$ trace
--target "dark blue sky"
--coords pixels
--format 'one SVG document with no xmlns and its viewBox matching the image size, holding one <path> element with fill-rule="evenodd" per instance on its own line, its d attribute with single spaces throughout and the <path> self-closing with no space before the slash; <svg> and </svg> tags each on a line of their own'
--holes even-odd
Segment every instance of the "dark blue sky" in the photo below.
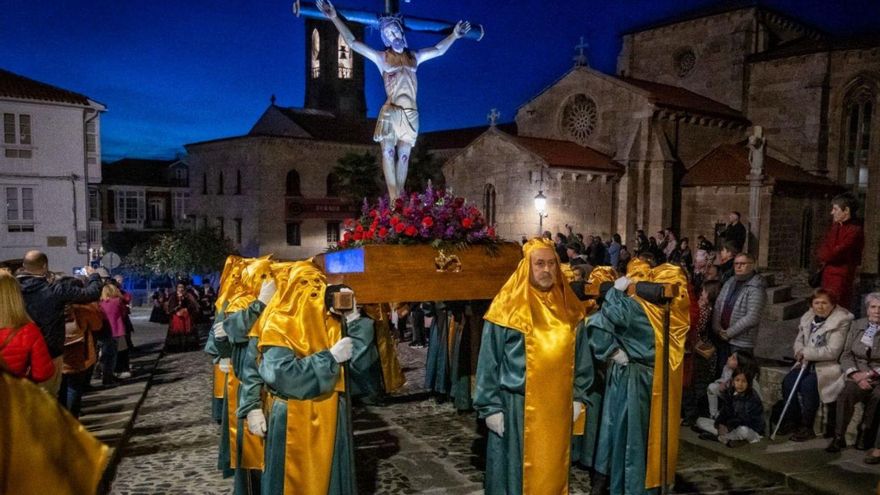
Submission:
<svg viewBox="0 0 880 495">
<path fill-rule="evenodd" d="M 291 0 L 3 0 L 0 4 L 0 34 L 0 67 L 84 94 L 109 106 L 103 118 L 103 152 L 108 161 L 122 156 L 171 157 L 186 143 L 246 133 L 268 104 L 270 95 L 275 93 L 281 106 L 302 106 L 304 93 L 303 21 L 291 15 Z M 401 4 L 404 14 L 447 20 L 467 19 L 485 25 L 487 34 L 482 42 L 459 40 L 445 56 L 421 65 L 419 103 L 423 130 L 485 124 L 489 108 L 498 107 L 505 121 L 513 119 L 516 108 L 570 69 L 577 39 L 583 35 L 589 43 L 590 66 L 614 73 L 621 31 L 719 2 L 715 0 L 497 0 L 414 0 Z M 762 4 L 781 10 L 837 36 L 880 30 L 880 3 L 876 0 L 767 0 Z M 367 66 L 368 113 L 374 116 L 385 97 L 373 64 Z M 379 10 L 385 6 L 382 0 L 336 0 L 337 7 Z M 410 47 L 419 48 L 439 40 L 433 36 L 409 34 Z M 379 34 L 368 31 L 367 42 L 379 47 Z"/>
</svg>

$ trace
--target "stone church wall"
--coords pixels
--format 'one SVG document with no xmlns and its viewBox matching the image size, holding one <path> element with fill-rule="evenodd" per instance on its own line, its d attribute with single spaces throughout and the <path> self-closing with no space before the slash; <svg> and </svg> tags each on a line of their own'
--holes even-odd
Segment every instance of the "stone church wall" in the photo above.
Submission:
<svg viewBox="0 0 880 495">
<path fill-rule="evenodd" d="M 614 156 L 627 146 L 641 114 L 650 111 L 647 99 L 634 92 L 621 81 L 587 68 L 575 68 L 559 81 L 540 95 L 521 107 L 516 116 L 517 127 L 519 135 L 577 142 L 562 126 L 563 109 L 571 97 L 580 94 L 584 94 L 595 102 L 597 112 L 596 125 L 594 130 L 583 144 L 607 154 Z"/>
<path fill-rule="evenodd" d="M 820 168 L 820 148 L 822 140 L 823 110 L 822 89 L 827 67 L 827 53 L 807 55 L 753 63 L 750 68 L 748 116 L 754 125 L 763 126 L 770 146 L 780 150 L 803 168 L 812 171 Z"/>
<path fill-rule="evenodd" d="M 750 53 L 753 37 L 755 9 L 743 9 L 625 35 L 617 66 L 618 74 L 683 87 L 696 93 L 716 100 L 736 109 L 743 109 L 744 58 Z M 688 65 L 689 51 L 693 54 L 693 65 L 691 70 L 684 75 L 680 75 Z"/>
<path fill-rule="evenodd" d="M 681 161 L 685 168 L 689 168 L 701 158 L 720 145 L 731 143 L 746 139 L 744 132 L 740 129 L 730 128 L 708 125 L 699 125 L 680 121 L 664 120 L 660 122 L 662 130 L 668 141 L 672 152 Z"/>
<path fill-rule="evenodd" d="M 821 195 L 789 195 L 777 194 L 772 197 L 770 210 L 772 229 L 772 234 L 769 239 L 768 267 L 772 269 L 799 269 L 804 266 L 814 269 L 816 265 L 816 253 L 829 225 L 830 197 L 826 198 Z M 805 233 L 804 219 L 808 220 L 810 226 Z"/>
<path fill-rule="evenodd" d="M 729 212 L 736 211 L 741 213 L 743 223 L 747 222 L 748 218 L 750 192 L 748 186 L 735 186 L 713 187 L 698 186 L 696 187 L 683 187 L 682 192 L 681 230 L 679 237 L 685 236 L 689 238 L 692 246 L 696 247 L 696 239 L 698 235 L 704 235 L 710 242 L 714 242 L 715 223 L 726 222 Z"/>
<path fill-rule="evenodd" d="M 534 198 L 540 189 L 539 179 L 543 161 L 501 137 L 485 135 L 447 162 L 443 169 L 447 184 L 456 194 L 474 204 L 484 212 L 484 196 L 488 183 L 495 187 L 495 223 L 498 234 L 506 239 L 517 241 L 523 236 L 531 237 L 539 234 L 539 218 L 534 206 Z M 579 171 L 544 168 L 543 190 L 547 200 L 547 216 L 543 221 L 543 229 L 554 232 L 565 232 L 565 224 L 573 225 L 574 231 L 589 234 L 597 233 L 605 237 L 610 235 L 612 226 L 614 181 L 595 176 L 589 181 L 587 171 Z"/>
</svg>

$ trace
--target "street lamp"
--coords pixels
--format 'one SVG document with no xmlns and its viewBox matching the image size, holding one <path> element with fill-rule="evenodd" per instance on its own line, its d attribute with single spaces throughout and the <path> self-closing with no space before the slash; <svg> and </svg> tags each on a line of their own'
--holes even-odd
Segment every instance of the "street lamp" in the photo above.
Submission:
<svg viewBox="0 0 880 495">
<path fill-rule="evenodd" d="M 538 194 L 534 197 L 534 205 L 537 212 L 539 216 L 539 236 L 543 234 L 543 218 L 547 217 L 546 208 L 546 196 L 544 196 L 543 191 L 539 190 Z"/>
</svg>

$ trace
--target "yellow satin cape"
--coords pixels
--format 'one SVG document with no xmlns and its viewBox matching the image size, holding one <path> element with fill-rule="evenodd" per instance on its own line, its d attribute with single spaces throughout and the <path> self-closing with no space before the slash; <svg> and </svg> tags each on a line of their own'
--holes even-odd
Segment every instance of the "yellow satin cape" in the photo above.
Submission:
<svg viewBox="0 0 880 495">
<path fill-rule="evenodd" d="M 241 460 L 238 456 L 238 422 L 237 411 L 239 387 L 241 383 L 232 370 L 228 375 L 226 383 L 227 405 L 227 410 L 229 430 L 230 468 L 264 470 L 264 439 L 251 433 L 247 427 L 243 428 L 242 435 Z"/>
<path fill-rule="evenodd" d="M 383 381 L 386 393 L 390 393 L 399 389 L 407 382 L 401 368 L 394 341 L 390 332 L 390 323 L 389 319 L 390 305 L 384 303 L 364 305 L 363 308 L 368 317 L 374 321 L 374 331 L 379 355 Z"/>
<path fill-rule="evenodd" d="M 667 263 L 656 267 L 648 272 L 647 281 L 677 285 L 680 293 L 670 304 L 670 330 L 668 426 L 668 452 L 667 479 L 670 484 L 674 481 L 678 453 L 680 417 L 684 347 L 685 340 L 690 324 L 688 287 L 686 274 L 680 267 Z M 660 485 L 661 455 L 663 372 L 664 354 L 664 307 L 646 302 L 637 296 L 632 296 L 642 307 L 654 330 L 655 344 L 655 357 L 649 427 L 645 487 L 649 489 Z"/>
<path fill-rule="evenodd" d="M 566 282 L 557 258 L 556 281 L 551 290 L 545 292 L 534 287 L 530 281 L 530 256 L 537 249 L 549 249 L 555 254 L 553 242 L 543 239 L 532 239 L 523 246 L 523 258 L 514 272 L 495 297 L 483 319 L 524 334 L 526 354 L 525 402 L 523 435 L 523 493 L 568 493 L 569 464 L 572 429 L 572 409 L 576 326 L 584 314 L 584 308 Z"/>
<path fill-rule="evenodd" d="M 221 370 L 219 363 L 215 363 L 213 367 L 213 392 L 212 396 L 216 399 L 222 399 L 224 396 L 224 392 L 226 388 L 226 373 Z"/>
<path fill-rule="evenodd" d="M 291 349 L 297 357 L 302 358 L 329 348 L 341 338 L 341 324 L 325 310 L 324 298 L 326 289 L 326 277 L 311 260 L 290 263 L 286 273 L 281 273 L 279 278 L 283 283 L 264 311 L 267 317 L 261 321 L 259 348 L 262 352 L 266 347 L 275 346 Z M 338 403 L 338 392 L 344 391 L 344 382 L 341 370 L 334 391 L 310 400 L 287 400 L 287 422 L 285 452 L 285 472 L 284 495 L 327 495 L 329 486 L 337 425 Z"/>
<path fill-rule="evenodd" d="M 15 494 L 51 493 L 55 495 L 78 495 L 95 493 L 109 458 L 109 448 L 98 440 L 78 421 L 59 405 L 57 400 L 27 380 L 16 378 L 0 371 L 0 403 L 4 412 L 0 416 L 0 493 Z"/>
</svg>

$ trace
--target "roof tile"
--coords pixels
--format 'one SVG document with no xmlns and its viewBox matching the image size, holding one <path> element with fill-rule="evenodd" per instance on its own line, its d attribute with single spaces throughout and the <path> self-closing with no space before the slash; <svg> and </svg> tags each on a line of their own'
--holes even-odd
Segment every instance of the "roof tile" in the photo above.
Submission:
<svg viewBox="0 0 880 495">
<path fill-rule="evenodd" d="M 68 103 L 83 105 L 89 105 L 89 98 L 81 94 L 44 83 L 19 75 L 0 68 L 0 97 Z"/>
</svg>

